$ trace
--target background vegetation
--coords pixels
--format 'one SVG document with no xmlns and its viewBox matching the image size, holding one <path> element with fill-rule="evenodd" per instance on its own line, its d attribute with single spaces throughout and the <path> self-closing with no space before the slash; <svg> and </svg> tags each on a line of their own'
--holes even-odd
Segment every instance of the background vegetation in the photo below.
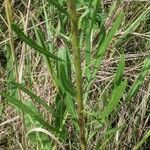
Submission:
<svg viewBox="0 0 150 150">
<path fill-rule="evenodd" d="M 114 149 L 118 150 L 135 149 L 141 149 L 145 150 L 150 148 L 150 85 L 149 81 L 150 59 L 149 55 L 150 45 L 150 2 L 146 1 L 88 0 L 61 0 L 57 1 L 53 0 L 34 1 L 36 0 L 16 1 L 6 0 L 0 2 L 0 106 L 0 150 L 10 149 L 37 150 L 49 150 L 54 149 L 71 150 L 80 149 L 85 150 Z"/>
</svg>

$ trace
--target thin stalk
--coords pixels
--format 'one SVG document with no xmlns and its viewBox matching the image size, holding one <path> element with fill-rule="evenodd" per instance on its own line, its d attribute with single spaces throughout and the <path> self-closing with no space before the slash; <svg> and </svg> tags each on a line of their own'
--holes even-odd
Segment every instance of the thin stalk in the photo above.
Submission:
<svg viewBox="0 0 150 150">
<path fill-rule="evenodd" d="M 25 44 L 25 41 L 22 46 L 21 59 L 20 63 L 19 67 L 20 65 L 19 72 L 19 83 L 23 82 L 22 81 L 23 75 L 23 69 L 25 61 L 25 53 L 27 48 L 27 44 Z M 29 22 L 29 14 L 30 10 L 31 0 L 29 0 L 28 3 L 27 7 L 26 18 L 24 24 L 24 33 L 27 34 L 27 30 Z"/>
<path fill-rule="evenodd" d="M 12 7 L 13 1 L 11 0 L 5 0 L 5 9 L 8 26 L 9 36 L 9 42 L 11 53 L 13 64 L 13 72 L 16 82 L 19 82 L 19 76 L 17 64 L 15 53 L 14 42 L 13 34 L 12 30 L 11 25 L 13 21 L 12 12 Z M 21 117 L 23 130 L 23 134 L 22 139 L 23 147 L 25 150 L 28 148 L 26 147 L 27 145 L 25 137 L 25 126 L 24 115 L 22 111 Z M 22 95 L 20 90 L 18 90 L 18 95 L 21 100 Z"/>
<path fill-rule="evenodd" d="M 88 83 L 91 79 L 91 71 L 89 66 L 91 65 L 91 57 L 92 43 L 91 41 L 92 37 L 91 39 L 92 33 L 92 29 L 94 24 L 96 20 L 96 15 L 99 8 L 100 0 L 97 0 L 95 8 L 91 18 L 88 22 L 87 24 L 86 31 L 87 29 L 86 34 L 86 54 L 85 52 L 86 60 L 86 69 L 87 81 Z M 89 4 L 89 11 L 90 9 L 88 17 L 89 19 L 90 17 L 92 6 L 92 1 L 90 1 Z"/>
<path fill-rule="evenodd" d="M 22 46 L 21 56 L 20 61 L 21 59 L 19 66 L 18 71 L 19 69 L 18 82 L 18 83 L 22 83 L 22 81 L 24 70 L 23 71 L 25 60 L 25 55 L 27 47 L 27 44 L 24 42 Z M 28 0 L 27 10 L 26 14 L 26 18 L 24 24 L 24 33 L 27 34 L 27 30 L 29 22 L 29 14 L 30 10 L 31 0 Z M 22 110 L 22 117 L 24 132 L 26 132 L 25 122 L 24 117 L 24 113 Z M 27 141 L 25 137 L 25 133 L 23 136 L 24 136 L 23 139 L 25 147 L 23 147 L 27 150 L 28 150 L 27 143 Z M 20 89 L 19 91 L 19 95 L 20 99 L 22 99 L 23 95 L 22 91 Z"/>
<path fill-rule="evenodd" d="M 145 141 L 146 143 L 146 141 L 150 136 L 150 129 L 144 136 L 138 144 L 133 147 L 133 150 L 139 150 L 140 148 L 144 143 Z"/>
<path fill-rule="evenodd" d="M 76 88 L 77 96 L 76 94 L 77 102 L 78 121 L 79 127 L 79 132 L 80 144 L 81 150 L 86 150 L 85 129 L 84 131 L 85 124 L 84 115 L 83 96 L 82 79 L 81 61 L 81 57 L 79 45 L 79 38 L 78 23 L 78 19 L 77 15 L 76 8 L 75 0 L 69 0 L 67 1 L 69 10 L 69 14 L 71 25 L 71 29 L 72 39 L 71 37 L 72 44 L 72 48 L 74 59 L 75 70 Z"/>
</svg>

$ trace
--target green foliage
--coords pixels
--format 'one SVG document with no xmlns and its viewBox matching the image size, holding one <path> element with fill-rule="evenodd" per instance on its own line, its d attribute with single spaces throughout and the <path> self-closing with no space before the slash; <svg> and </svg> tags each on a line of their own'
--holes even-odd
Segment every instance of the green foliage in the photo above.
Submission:
<svg viewBox="0 0 150 150">
<path fill-rule="evenodd" d="M 26 89 L 24 85 L 19 84 L 15 82 L 11 82 L 11 83 L 13 86 L 13 88 L 18 88 L 24 92 L 28 95 L 29 95 L 31 99 L 40 104 L 50 113 L 54 114 L 54 109 L 45 102 L 45 100 L 43 100 L 39 97 L 37 96 L 29 90 L 27 88 Z"/>
<path fill-rule="evenodd" d="M 137 150 L 141 147 L 144 142 L 146 142 L 146 141 L 150 136 L 150 129 L 144 136 L 138 144 L 134 146 L 133 150 Z"/>
<path fill-rule="evenodd" d="M 85 100 L 84 98 L 85 103 L 86 103 L 88 95 L 87 93 L 88 93 L 93 82 L 94 79 L 95 81 L 96 75 L 100 67 L 102 59 L 105 53 L 105 52 L 107 49 L 112 40 L 113 37 L 119 28 L 121 24 L 123 15 L 123 14 L 122 10 L 121 13 L 120 11 L 116 19 L 111 28 L 107 34 L 106 36 L 105 33 L 105 30 L 102 30 L 102 36 L 100 40 L 101 40 L 100 42 L 96 56 L 95 60 L 94 58 L 94 63 L 92 64 L 94 68 L 93 71 L 91 81 L 86 84 L 88 84 L 87 87 L 87 91 L 85 95 Z M 103 26 L 102 29 L 104 29 Z M 105 37 L 103 36 L 105 35 Z"/>
<path fill-rule="evenodd" d="M 67 11 L 63 8 L 59 2 L 54 0 L 48 0 L 49 4 L 51 4 L 55 6 L 58 10 L 66 15 L 68 15 Z"/>
<path fill-rule="evenodd" d="M 113 37 L 118 30 L 122 22 L 123 15 L 123 11 L 120 11 L 117 17 L 116 18 L 116 19 L 107 35 L 106 35 L 104 40 L 98 49 L 97 56 L 98 58 L 103 56 L 111 41 Z"/>
<path fill-rule="evenodd" d="M 44 118 L 42 116 L 36 109 L 37 108 L 31 108 L 35 105 L 28 105 L 23 103 L 19 100 L 15 98 L 14 97 L 9 95 L 5 93 L 0 93 L 2 96 L 6 98 L 6 100 L 7 100 L 12 103 L 12 104 L 16 106 L 28 114 L 36 120 L 42 124 L 40 125 L 42 125 L 46 128 L 51 130 L 53 132 L 57 132 L 57 130 L 46 122 Z"/>
<path fill-rule="evenodd" d="M 34 42 L 31 38 L 27 37 L 17 25 L 13 24 L 12 23 L 12 27 L 15 32 L 20 39 L 21 39 L 30 46 L 37 51 L 56 60 L 60 60 L 63 61 L 61 59 L 51 53 L 47 50 L 46 51 L 45 47 L 40 47 L 40 46 L 35 43 L 37 42 Z"/>
<path fill-rule="evenodd" d="M 49 100 L 51 105 L 43 98 L 41 98 L 34 93 L 32 88 L 29 89 L 25 84 L 16 82 L 17 74 L 19 71 L 17 61 L 13 59 L 10 46 L 6 45 L 7 53 L 7 87 L 6 92 L 0 92 L 0 95 L 9 102 L 24 112 L 25 125 L 27 128 L 29 138 L 34 144 L 36 148 L 40 150 L 55 149 L 79 149 L 79 146 L 82 150 L 91 149 L 109 149 L 106 144 L 111 143 L 120 149 L 118 140 L 119 134 L 122 130 L 126 131 L 125 127 L 128 120 L 116 119 L 120 115 L 119 109 L 125 104 L 129 103 L 138 93 L 149 73 L 150 67 L 150 58 L 148 57 L 144 60 L 142 69 L 139 73 L 138 77 L 134 80 L 132 85 L 128 88 L 128 79 L 125 75 L 126 65 L 126 54 L 119 49 L 115 49 L 115 62 L 111 67 L 116 68 L 112 72 L 111 80 L 103 84 L 103 80 L 98 84 L 94 93 L 92 89 L 97 78 L 103 62 L 107 56 L 109 50 L 115 48 L 117 42 L 123 43 L 122 39 L 126 38 L 135 31 L 140 25 L 140 23 L 146 20 L 150 9 L 146 10 L 129 25 L 125 25 L 125 30 L 121 36 L 119 31 L 123 30 L 121 25 L 124 24 L 125 11 L 120 7 L 120 12 L 116 11 L 119 2 L 122 6 L 121 2 L 114 1 L 111 7 L 108 7 L 108 13 L 105 9 L 103 2 L 99 0 L 91 1 L 80 0 L 76 1 L 72 0 L 64 1 L 47 0 L 42 2 L 41 10 L 32 21 L 33 37 L 29 37 L 18 25 L 12 23 L 11 28 L 17 36 L 17 40 L 22 41 L 35 51 L 29 58 L 25 58 L 24 68 L 30 73 L 32 68 L 41 69 L 38 65 L 46 68 L 48 72 L 48 77 L 43 73 L 44 78 L 37 78 L 32 75 L 29 77 L 25 74 L 23 80 L 30 78 L 34 82 L 41 82 L 44 87 L 49 81 L 54 92 L 53 99 Z M 142 139 L 133 149 L 138 149 L 149 138 L 149 130 Z M 112 23 L 109 30 L 106 25 L 110 19 Z M 39 24 L 38 19 L 44 20 L 45 25 Z M 38 108 L 39 104 L 44 110 L 44 114 Z M 22 96 L 18 97 L 17 91 L 21 92 Z M 17 70 L 15 73 L 14 62 Z M 27 101 L 22 97 L 28 97 Z M 48 117 L 45 117 L 45 110 Z M 98 35 L 95 40 L 94 35 Z M 37 61 L 35 66 L 31 66 Z M 92 94 L 96 94 L 93 99 Z M 116 121 L 112 122 L 112 117 Z M 30 64 L 27 62 L 30 58 Z M 116 16 L 111 18 L 110 15 Z M 134 113 L 136 118 L 137 112 Z M 34 58 L 32 63 L 32 56 Z"/>
<path fill-rule="evenodd" d="M 125 57 L 123 54 L 120 59 L 120 60 L 117 71 L 116 70 L 116 74 L 114 80 L 114 85 L 117 86 L 121 83 L 123 74 L 125 69 Z"/>
<path fill-rule="evenodd" d="M 121 98 L 125 90 L 127 83 L 128 82 L 124 81 L 122 82 L 121 82 L 119 86 L 115 87 L 115 88 L 112 92 L 111 98 L 110 99 L 108 103 L 108 104 L 100 114 L 100 119 L 105 119 L 105 117 L 108 117 L 112 111 L 116 108 L 119 102 L 119 101 Z"/>
<path fill-rule="evenodd" d="M 60 81 L 60 85 L 64 92 L 67 92 L 71 94 L 69 95 L 75 96 L 75 92 L 76 93 L 72 86 L 71 79 L 71 65 L 70 60 L 68 55 L 67 50 L 66 50 L 62 48 L 62 50 L 61 48 L 58 52 L 58 57 L 59 57 L 64 60 L 66 61 L 64 62 L 58 62 L 57 69 L 58 78 Z"/>
<path fill-rule="evenodd" d="M 124 38 L 129 34 L 135 31 L 142 21 L 146 20 L 146 17 L 148 17 L 148 13 L 150 12 L 150 7 L 147 7 L 149 8 L 145 10 L 134 22 L 130 24 L 128 28 L 125 30 L 124 35 L 123 33 L 121 37 L 120 38 L 120 39 Z"/>
<path fill-rule="evenodd" d="M 147 58 L 144 60 L 144 64 L 142 69 L 140 73 L 139 74 L 138 78 L 136 79 L 134 83 L 131 87 L 128 93 L 127 98 L 128 101 L 131 100 L 131 99 L 138 91 L 142 85 L 142 84 L 144 81 L 146 76 L 149 72 L 150 68 L 150 58 Z"/>
</svg>

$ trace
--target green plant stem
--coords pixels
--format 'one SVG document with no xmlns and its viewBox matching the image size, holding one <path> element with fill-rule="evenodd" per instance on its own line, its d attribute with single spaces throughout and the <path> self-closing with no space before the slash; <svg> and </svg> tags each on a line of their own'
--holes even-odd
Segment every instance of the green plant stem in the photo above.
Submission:
<svg viewBox="0 0 150 150">
<path fill-rule="evenodd" d="M 149 130 L 138 144 L 134 146 L 133 150 L 137 150 L 140 149 L 140 148 L 144 143 L 150 136 L 150 130 Z"/>
<path fill-rule="evenodd" d="M 69 13 L 70 20 L 71 24 L 72 44 L 72 48 L 74 57 L 75 73 L 76 82 L 77 102 L 78 121 L 79 125 L 79 130 L 80 144 L 81 150 L 86 150 L 85 132 L 84 128 L 85 124 L 84 115 L 83 110 L 84 112 L 83 99 L 83 95 L 82 82 L 82 78 L 81 61 L 81 57 L 80 52 L 79 43 L 78 20 L 77 16 L 75 0 L 68 0 L 67 3 L 68 3 Z"/>
<path fill-rule="evenodd" d="M 13 1 L 11 0 L 5 0 L 5 11 L 8 25 L 9 37 L 10 41 L 9 39 L 9 43 L 11 52 L 11 55 L 13 63 L 12 66 L 13 64 L 13 72 L 16 82 L 20 83 L 19 82 L 19 76 L 17 64 L 16 58 L 14 45 L 14 41 L 12 29 L 11 25 L 13 21 L 12 12 L 12 5 Z M 27 144 L 25 136 L 25 128 L 26 130 L 25 125 L 24 114 L 22 110 L 21 115 L 22 124 L 23 132 L 22 140 L 23 148 L 26 150 L 27 150 Z M 18 92 L 17 97 L 18 95 L 21 100 L 22 95 L 20 90 L 18 90 Z"/>
</svg>

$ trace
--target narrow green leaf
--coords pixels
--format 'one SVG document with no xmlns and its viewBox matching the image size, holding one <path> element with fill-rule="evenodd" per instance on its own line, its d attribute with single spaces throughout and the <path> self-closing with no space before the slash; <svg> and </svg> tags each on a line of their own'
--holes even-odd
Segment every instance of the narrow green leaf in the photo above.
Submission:
<svg viewBox="0 0 150 150">
<path fill-rule="evenodd" d="M 135 31 L 140 24 L 141 22 L 145 20 L 147 15 L 149 14 L 150 10 L 150 5 L 133 23 L 130 23 L 129 27 L 126 29 L 120 38 L 121 39 L 128 35 L 129 34 Z"/>
<path fill-rule="evenodd" d="M 66 50 L 66 71 L 68 79 L 70 82 L 71 85 L 71 79 L 72 69 L 72 65 L 70 60 L 70 56 Z"/>
<path fill-rule="evenodd" d="M 67 93 L 64 100 L 65 102 L 65 104 L 68 110 L 71 115 L 71 118 L 76 121 L 77 121 L 77 113 L 75 107 L 75 103 L 72 97 L 73 96 L 71 96 L 68 94 Z"/>
<path fill-rule="evenodd" d="M 48 0 L 49 4 L 51 4 L 55 6 L 58 10 L 68 16 L 68 12 L 62 7 L 64 6 L 60 6 L 62 5 L 58 2 L 60 1 L 52 0 Z"/>
<path fill-rule="evenodd" d="M 82 24 L 82 23 L 84 20 L 84 18 L 85 20 L 88 15 L 90 11 L 89 10 L 88 8 L 86 11 L 85 9 L 85 13 L 84 11 L 79 18 L 78 25 L 80 29 Z"/>
<path fill-rule="evenodd" d="M 127 100 L 131 100 L 131 99 L 138 91 L 142 85 L 142 84 L 144 81 L 147 74 L 149 73 L 150 69 L 150 56 L 148 59 L 147 57 L 144 61 L 144 64 L 142 69 L 138 77 L 135 81 L 133 85 L 131 87 L 128 93 Z"/>
<path fill-rule="evenodd" d="M 125 67 L 125 57 L 123 54 L 120 59 L 120 60 L 116 73 L 114 80 L 115 87 L 116 86 L 118 86 L 121 82 L 124 71 Z"/>
<path fill-rule="evenodd" d="M 7 88 L 9 89 L 9 93 L 14 96 L 17 97 L 18 95 L 17 90 L 12 89 L 11 84 L 8 82 L 12 81 L 16 81 L 16 74 L 14 68 L 13 55 L 12 57 L 10 46 L 8 45 L 6 45 L 7 57 L 6 55 L 7 59 Z"/>
<path fill-rule="evenodd" d="M 40 114 L 40 117 L 38 112 L 38 114 L 22 102 L 19 100 L 5 93 L 0 92 L 0 95 L 4 97 L 5 98 L 14 105 L 21 109 L 23 111 L 27 113 L 36 120 L 42 124 L 40 125 L 42 125 L 48 129 L 49 129 L 53 132 L 57 132 L 57 130 L 46 122 L 43 117 L 42 118 Z"/>
<path fill-rule="evenodd" d="M 144 142 L 146 142 L 146 140 L 148 140 L 148 138 L 150 137 L 150 130 L 144 136 L 141 141 L 136 145 L 133 148 L 133 150 L 139 150 L 140 149 L 140 147 L 142 148 L 141 146 L 144 144 Z M 148 142 L 148 141 L 147 142 Z"/>
<path fill-rule="evenodd" d="M 69 59 L 69 55 L 68 57 L 67 52 L 65 48 L 61 48 L 58 52 L 58 56 L 66 62 L 58 62 L 57 68 L 59 69 L 57 69 L 58 75 L 59 80 L 60 78 L 61 85 L 60 85 L 64 92 L 68 92 L 73 96 L 75 96 L 76 93 L 71 83 L 71 64 Z"/>
<path fill-rule="evenodd" d="M 92 1 L 89 2 L 89 7 L 88 5 L 89 14 L 88 12 L 86 19 L 85 17 L 86 21 L 85 20 L 86 24 L 85 22 L 86 34 L 86 51 L 85 55 L 86 61 L 86 74 L 87 82 L 89 82 L 91 78 L 91 70 L 89 66 L 91 65 L 91 57 L 92 43 L 91 41 L 92 37 L 91 39 L 92 33 L 91 35 L 93 27 L 95 23 L 96 17 L 97 11 L 98 13 L 100 1 L 98 0 L 97 0 L 95 6 L 93 13 L 92 12 Z M 87 19 L 91 17 L 92 17 L 91 19 Z"/>
<path fill-rule="evenodd" d="M 22 39 L 24 42 L 37 51 L 47 56 L 56 60 L 62 61 L 63 60 L 53 54 L 49 52 L 49 51 L 38 45 L 37 44 L 37 43 L 32 40 L 32 39 L 25 35 L 22 31 L 17 25 L 13 24 L 12 23 L 12 28 L 20 39 Z"/>
<path fill-rule="evenodd" d="M 105 35 L 105 40 L 104 41 L 100 46 L 98 51 L 97 58 L 102 57 L 104 55 L 105 51 L 108 47 L 112 39 L 116 32 L 119 28 L 121 24 L 123 15 L 123 11 L 120 11 L 120 12 L 117 17 L 110 30 L 106 36 Z"/>
<path fill-rule="evenodd" d="M 95 78 L 97 73 L 100 68 L 103 56 L 104 56 L 105 52 L 109 45 L 112 39 L 116 32 L 119 28 L 121 24 L 124 12 L 123 14 L 123 11 L 120 11 L 120 12 L 116 18 L 116 19 L 107 35 L 106 34 L 105 38 L 98 49 L 97 53 L 96 58 L 94 61 L 93 65 L 92 65 L 94 68 L 92 75 L 91 81 L 88 84 L 86 88 L 86 92 L 84 100 L 84 103 L 86 103 L 88 96 L 88 91 L 89 91 L 92 84 Z"/>
<path fill-rule="evenodd" d="M 67 76 L 71 76 L 71 63 L 67 48 L 63 47 L 64 48 L 60 48 L 58 52 L 58 57 L 64 60 L 64 62 L 59 62 L 57 63 L 64 64 L 65 65 L 65 69 Z"/>
<path fill-rule="evenodd" d="M 33 112 L 39 116 L 40 118 L 44 118 L 43 117 L 39 110 L 37 109 L 39 108 L 35 108 L 37 107 L 33 104 L 35 103 L 31 103 L 33 102 L 27 100 L 27 101 L 22 102 L 31 110 L 33 111 L 31 112 Z M 26 117 L 26 119 L 27 119 L 27 118 Z M 33 118 L 33 120 L 34 120 L 34 119 Z"/>
<path fill-rule="evenodd" d="M 11 82 L 11 84 L 15 86 L 17 88 L 18 88 L 24 92 L 37 102 L 43 106 L 47 111 L 54 114 L 55 112 L 53 108 L 51 107 L 46 103 L 45 102 L 45 101 L 41 99 L 41 98 L 37 96 L 32 92 L 30 91 L 21 84 L 19 84 L 15 82 Z"/>
<path fill-rule="evenodd" d="M 45 62 L 51 78 L 53 82 L 54 85 L 58 88 L 60 86 L 60 82 L 57 77 L 55 71 L 55 69 L 52 64 L 52 60 L 48 57 L 49 56 L 43 55 L 43 58 Z M 45 45 L 43 37 L 40 30 L 41 29 L 35 28 L 34 27 L 35 34 L 38 42 L 40 46 L 42 46 L 45 50 L 46 48 L 46 43 Z"/>
<path fill-rule="evenodd" d="M 125 90 L 127 83 L 127 81 L 123 81 L 120 85 L 113 90 L 112 95 L 108 103 L 108 104 L 100 114 L 100 119 L 103 119 L 109 116 L 109 115 L 117 106 L 119 102 L 119 101 L 121 98 Z"/>
<path fill-rule="evenodd" d="M 87 82 L 89 82 L 91 77 L 91 71 L 90 67 L 87 66 L 90 66 L 91 62 L 91 55 L 92 43 L 91 41 L 92 37 L 91 39 L 92 34 L 91 33 L 93 24 L 93 20 L 87 19 L 88 18 L 89 18 L 91 14 L 92 2 L 91 0 L 89 3 L 89 4 L 88 8 L 89 12 L 87 15 L 86 19 L 85 17 L 85 23 L 86 21 L 85 26 L 85 31 L 86 37 L 85 41 L 86 43 L 85 54 L 86 64 L 86 68 L 85 72 L 86 74 Z"/>
<path fill-rule="evenodd" d="M 106 34 L 106 31 L 103 21 L 100 26 L 99 37 L 98 50 L 100 46 L 103 42 L 104 42 Z"/>
<path fill-rule="evenodd" d="M 73 89 L 71 84 L 68 79 L 66 74 L 64 65 L 62 64 L 60 64 L 60 72 L 61 72 L 60 76 L 61 84 L 64 90 L 68 92 L 74 97 L 76 93 L 74 89 Z"/>
<path fill-rule="evenodd" d="M 110 137 L 118 131 L 122 129 L 124 126 L 123 124 L 122 126 L 110 129 L 105 132 L 104 135 L 103 135 L 105 140 L 101 143 L 98 139 L 96 146 L 96 150 L 101 150 L 104 145 L 108 143 L 107 142 L 109 141 L 109 138 L 107 137 L 105 138 L 105 136 L 111 136 Z M 103 146 L 102 144 L 103 142 Z"/>
<path fill-rule="evenodd" d="M 120 130 L 124 127 L 126 126 L 124 125 L 121 126 L 107 130 L 104 134 L 103 136 L 111 135 L 115 133 L 119 130 Z"/>
<path fill-rule="evenodd" d="M 59 130 L 61 126 L 62 128 L 62 123 L 64 122 L 62 122 L 64 118 L 65 109 L 65 105 L 63 100 L 64 96 L 63 94 L 57 93 L 55 100 L 56 109 L 55 112 L 55 127 Z"/>
</svg>

